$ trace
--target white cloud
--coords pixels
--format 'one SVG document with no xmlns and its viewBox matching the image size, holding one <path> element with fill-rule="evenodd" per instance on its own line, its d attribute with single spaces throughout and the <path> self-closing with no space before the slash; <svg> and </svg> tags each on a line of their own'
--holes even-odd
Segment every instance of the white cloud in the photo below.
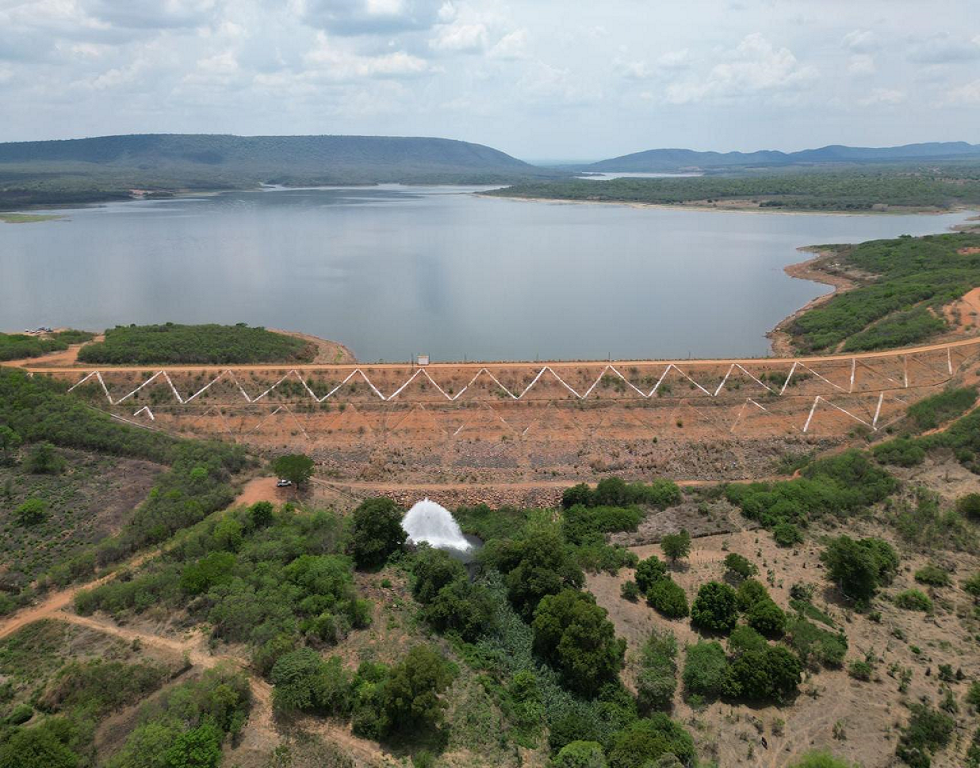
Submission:
<svg viewBox="0 0 980 768">
<path fill-rule="evenodd" d="M 865 54 L 872 53 L 878 50 L 880 46 L 877 37 L 874 32 L 867 30 L 855 30 L 845 35 L 841 44 L 844 49 L 856 54 Z"/>
<path fill-rule="evenodd" d="M 864 54 L 850 56 L 848 67 L 848 72 L 853 75 L 860 77 L 869 76 L 875 74 L 876 70 L 875 60 L 873 56 Z"/>
<path fill-rule="evenodd" d="M 410 30 L 425 30 L 453 15 L 455 6 L 442 0 L 299 0 L 302 4 L 304 19 L 312 26 L 340 35 L 392 34 Z"/>
<path fill-rule="evenodd" d="M 506 34 L 497 41 L 492 47 L 489 52 L 489 57 L 502 60 L 518 60 L 526 58 L 527 54 L 526 51 L 529 37 L 527 29 L 520 28 Z"/>
<path fill-rule="evenodd" d="M 980 59 L 980 35 L 969 40 L 953 36 L 946 32 L 942 32 L 916 42 L 912 46 L 908 56 L 909 60 L 917 63 L 930 64 L 945 64 L 970 61 Z"/>
<path fill-rule="evenodd" d="M 980 106 L 980 79 L 978 79 L 958 87 L 948 90 L 944 97 L 943 103 L 954 106 Z"/>
<path fill-rule="evenodd" d="M 863 106 L 894 106 L 904 103 L 907 99 L 907 95 L 904 91 L 891 89 L 877 88 L 870 92 L 867 96 L 858 102 Z"/>
<path fill-rule="evenodd" d="M 457 52 L 472 53 L 484 50 L 487 46 L 488 31 L 486 26 L 482 23 L 463 23 L 458 22 L 438 26 L 434 37 L 430 39 L 429 44 L 433 50 L 447 52 Z"/>
<path fill-rule="evenodd" d="M 408 78 L 421 76 L 434 71 L 427 61 L 403 51 L 399 51 L 373 56 L 364 56 L 351 51 L 345 47 L 336 44 L 325 34 L 321 32 L 317 36 L 316 45 L 305 55 L 304 60 L 318 79 L 341 82 L 377 78 Z"/>
<path fill-rule="evenodd" d="M 735 50 L 725 56 L 725 60 L 715 65 L 705 77 L 669 84 L 666 90 L 666 100 L 673 104 L 685 104 L 709 100 L 725 100 L 754 95 L 794 91 L 816 78 L 817 72 L 814 67 L 802 65 L 788 48 L 775 48 L 761 33 L 754 33 L 745 37 Z"/>
</svg>

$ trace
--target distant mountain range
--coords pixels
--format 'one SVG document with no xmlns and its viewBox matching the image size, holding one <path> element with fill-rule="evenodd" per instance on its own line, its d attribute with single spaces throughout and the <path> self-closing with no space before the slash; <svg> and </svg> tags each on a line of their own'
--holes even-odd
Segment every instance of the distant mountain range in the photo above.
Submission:
<svg viewBox="0 0 980 768">
<path fill-rule="evenodd" d="M 449 139 L 364 136 L 252 136 L 177 134 L 148 134 L 109 136 L 74 140 L 0 143 L 0 181 L 6 171 L 84 174 L 121 180 L 185 180 L 197 187 L 209 178 L 219 182 L 338 183 L 512 181 L 519 178 L 553 176 L 556 172 L 540 169 L 487 146 Z"/>
<path fill-rule="evenodd" d="M 902 163 L 931 160 L 948 160 L 972 157 L 980 159 L 980 146 L 962 142 L 932 142 L 882 148 L 854 147 L 835 145 L 789 153 L 771 150 L 765 150 L 747 153 L 737 152 L 703 152 L 685 149 L 654 149 L 605 160 L 577 167 L 580 170 L 595 172 L 661 172 L 722 169 L 842 164 Z"/>
</svg>

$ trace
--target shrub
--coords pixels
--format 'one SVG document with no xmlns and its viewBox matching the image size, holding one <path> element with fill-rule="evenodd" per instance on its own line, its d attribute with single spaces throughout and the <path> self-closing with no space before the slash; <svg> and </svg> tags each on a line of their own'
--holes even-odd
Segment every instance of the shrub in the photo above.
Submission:
<svg viewBox="0 0 980 768">
<path fill-rule="evenodd" d="M 947 571 L 934 565 L 927 565 L 915 572 L 914 577 L 917 582 L 928 585 L 939 587 L 948 586 L 952 583 Z"/>
<path fill-rule="evenodd" d="M 958 499 L 956 506 L 957 512 L 968 519 L 978 522 L 980 522 L 980 493 L 970 493 Z"/>
<path fill-rule="evenodd" d="M 34 474 L 49 474 L 53 475 L 60 474 L 65 466 L 65 461 L 55 450 L 54 446 L 49 442 L 40 442 L 29 451 L 25 465 L 28 471 Z"/>
<path fill-rule="evenodd" d="M 692 624 L 699 629 L 728 634 L 734 629 L 738 615 L 738 607 L 736 593 L 730 586 L 716 582 L 709 582 L 701 586 L 691 609 Z"/>
<path fill-rule="evenodd" d="M 688 556 L 691 548 L 691 537 L 687 530 L 682 530 L 675 534 L 668 534 L 662 537 L 661 546 L 665 556 L 673 562 L 677 560 Z"/>
<path fill-rule="evenodd" d="M 746 620 L 751 627 L 767 637 L 777 637 L 783 633 L 786 622 L 786 615 L 773 600 L 769 599 L 758 601 L 746 612 Z"/>
<path fill-rule="evenodd" d="M 651 555 L 650 557 L 638 563 L 635 570 L 635 581 L 641 592 L 646 593 L 655 582 L 667 578 L 667 565 L 655 555 Z"/>
<path fill-rule="evenodd" d="M 739 585 L 736 593 L 737 597 L 739 610 L 746 613 L 750 608 L 758 602 L 771 599 L 767 589 L 761 582 L 755 579 L 747 579 Z"/>
<path fill-rule="evenodd" d="M 961 583 L 961 587 L 969 594 L 970 594 L 976 598 L 980 598 L 980 570 L 977 573 Z"/>
<path fill-rule="evenodd" d="M 603 542 L 603 533 L 625 531 L 635 531 L 644 515 L 635 507 L 626 508 L 606 506 L 588 507 L 579 504 L 565 510 L 562 516 L 562 530 L 566 540 L 571 544 L 580 545 Z"/>
<path fill-rule="evenodd" d="M 631 602 L 637 602 L 641 593 L 639 588 L 636 582 L 632 580 L 626 580 L 621 586 L 621 596 L 622 598 Z"/>
<path fill-rule="evenodd" d="M 649 718 L 637 720 L 615 735 L 608 751 L 609 768 L 638 768 L 652 764 L 659 758 L 666 755 L 673 755 L 683 763 L 692 761 L 696 755 L 692 738 L 683 727 L 662 713 L 656 713 Z"/>
<path fill-rule="evenodd" d="M 274 685 L 273 702 L 276 711 L 281 713 L 304 712 L 317 712 L 328 715 L 344 715 L 349 711 L 350 705 L 349 695 L 350 677 L 343 667 L 339 657 L 332 657 L 325 661 L 312 649 L 304 647 L 281 656 L 272 669 L 271 678 Z"/>
<path fill-rule="evenodd" d="M 854 660 L 848 666 L 848 672 L 849 676 L 855 679 L 863 681 L 870 681 L 873 673 L 873 668 L 868 662 L 860 660 Z"/>
<path fill-rule="evenodd" d="M 411 568 L 412 578 L 412 593 L 416 600 L 424 605 L 433 601 L 441 589 L 457 579 L 466 579 L 467 575 L 465 567 L 448 553 L 444 551 L 423 545 L 419 550 L 413 560 Z"/>
<path fill-rule="evenodd" d="M 443 712 L 447 705 L 441 696 L 451 683 L 455 674 L 450 664 L 432 647 L 422 645 L 412 648 L 404 658 L 392 668 L 381 694 L 388 732 L 396 730 L 406 733 L 438 727 L 441 722 Z"/>
<path fill-rule="evenodd" d="M 47 516 L 47 505 L 42 499 L 36 498 L 31 498 L 24 501 L 15 511 L 15 517 L 18 524 L 22 526 L 30 526 L 38 524 L 44 521 Z"/>
<path fill-rule="evenodd" d="M 775 525 L 772 531 L 774 540 L 778 546 L 789 548 L 804 542 L 804 535 L 798 526 L 792 523 L 782 522 Z"/>
<path fill-rule="evenodd" d="M 843 595 L 864 603 L 873 596 L 879 586 L 888 583 L 897 568 L 898 558 L 892 547 L 883 541 L 876 539 L 853 540 L 845 534 L 830 542 L 821 556 L 821 560 L 827 568 L 827 577 L 837 584 Z"/>
<path fill-rule="evenodd" d="M 897 756 L 913 768 L 930 768 L 932 755 L 944 747 L 950 742 L 956 724 L 951 717 L 924 704 L 915 703 L 910 706 L 911 714 L 909 722 L 902 730 L 896 751 Z"/>
<path fill-rule="evenodd" d="M 915 589 L 908 589 L 897 594 L 894 599 L 895 604 L 899 607 L 908 610 L 927 612 L 932 611 L 932 602 L 929 597 L 919 590 Z"/>
<path fill-rule="evenodd" d="M 750 578 L 758 573 L 758 568 L 745 557 L 736 553 L 729 553 L 724 560 L 724 564 L 727 570 L 727 574 L 735 580 L 739 581 Z"/>
<path fill-rule="evenodd" d="M 668 618 L 683 618 L 690 614 L 686 595 L 682 587 L 669 579 L 663 579 L 654 583 L 647 592 L 646 596 L 648 604 Z"/>
<path fill-rule="evenodd" d="M 722 646 L 716 641 L 702 640 L 688 647 L 682 678 L 687 695 L 697 695 L 713 699 L 721 694 L 726 676 L 728 663 Z"/>
<path fill-rule="evenodd" d="M 965 387 L 945 391 L 925 398 L 909 406 L 906 412 L 906 417 L 914 423 L 915 428 L 919 431 L 925 431 L 935 429 L 943 423 L 961 415 L 973 406 L 977 397 L 977 389 L 970 387 Z"/>
<path fill-rule="evenodd" d="M 769 646 L 767 640 L 758 631 L 751 627 L 747 626 L 739 626 L 733 631 L 728 640 L 728 647 L 730 652 L 736 656 L 746 652 L 765 651 Z"/>
<path fill-rule="evenodd" d="M 790 768 L 861 768 L 854 763 L 854 765 L 844 760 L 836 758 L 826 751 L 815 751 L 808 753 L 802 757 L 800 761 L 794 763 Z"/>
<path fill-rule="evenodd" d="M 259 501 L 249 507 L 249 519 L 252 527 L 257 529 L 266 527 L 272 523 L 274 518 L 274 508 L 273 504 L 267 501 Z"/>
<path fill-rule="evenodd" d="M 908 467 L 917 466 L 923 462 L 926 454 L 925 449 L 920 445 L 919 441 L 905 437 L 901 437 L 879 444 L 872 449 L 873 457 L 881 463 L 895 466 Z"/>
<path fill-rule="evenodd" d="M 677 672 L 676 660 L 677 650 L 676 640 L 672 632 L 668 631 L 661 632 L 653 631 L 647 640 L 641 652 L 640 667 L 636 682 L 637 690 L 637 703 L 640 713 L 645 715 L 655 710 L 666 711 L 672 707 L 673 697 L 677 684 L 676 676 Z"/>
<path fill-rule="evenodd" d="M 21 725 L 27 722 L 33 717 L 34 711 L 33 707 L 27 703 L 21 703 L 15 707 L 7 717 L 7 722 L 12 725 Z"/>
<path fill-rule="evenodd" d="M 454 632 L 467 642 L 475 642 L 491 624 L 494 615 L 495 607 L 486 587 L 471 583 L 465 578 L 458 578 L 440 589 L 436 596 L 423 610 L 423 617 L 438 631 L 444 633 Z"/>
<path fill-rule="evenodd" d="M 534 651 L 554 665 L 569 688 L 585 695 L 595 695 L 604 684 L 613 680 L 622 666 L 625 653 L 625 641 L 616 638 L 614 627 L 607 617 L 607 612 L 597 604 L 591 594 L 569 589 L 558 594 L 544 597 L 535 612 L 532 624 L 534 635 Z"/>
<path fill-rule="evenodd" d="M 401 526 L 403 512 L 391 499 L 380 497 L 363 501 L 353 512 L 351 551 L 358 568 L 367 569 L 377 568 L 384 564 L 393 553 L 401 549 L 408 535 Z"/>
<path fill-rule="evenodd" d="M 601 743 L 589 741 L 573 741 L 563 747 L 551 763 L 552 768 L 606 768 L 607 764 Z"/>
<path fill-rule="evenodd" d="M 746 651 L 735 657 L 729 665 L 724 688 L 725 694 L 733 698 L 760 701 L 769 699 L 784 700 L 796 692 L 802 670 L 802 666 L 798 658 L 787 649 L 780 646 L 770 646 L 763 650 Z"/>
<path fill-rule="evenodd" d="M 786 640 L 797 653 L 804 664 L 811 665 L 818 664 L 828 667 L 838 667 L 842 664 L 848 648 L 847 637 L 842 633 L 832 633 L 802 618 L 789 620 L 786 629 Z"/>
</svg>

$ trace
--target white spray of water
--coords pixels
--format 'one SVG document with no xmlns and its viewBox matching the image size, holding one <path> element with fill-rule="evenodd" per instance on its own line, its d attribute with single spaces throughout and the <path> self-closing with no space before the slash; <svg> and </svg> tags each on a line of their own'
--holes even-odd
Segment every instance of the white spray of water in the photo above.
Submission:
<svg viewBox="0 0 980 768">
<path fill-rule="evenodd" d="M 416 544 L 425 542 L 438 549 L 452 549 L 465 552 L 471 549 L 471 545 L 462 534 L 460 527 L 447 509 L 426 498 L 414 505 L 403 519 L 402 526 L 411 541 Z"/>
</svg>

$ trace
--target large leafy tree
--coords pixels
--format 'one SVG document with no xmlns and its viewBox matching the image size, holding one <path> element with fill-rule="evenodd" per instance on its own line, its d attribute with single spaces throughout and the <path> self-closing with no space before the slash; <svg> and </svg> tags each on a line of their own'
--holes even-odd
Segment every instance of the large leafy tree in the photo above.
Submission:
<svg viewBox="0 0 980 768">
<path fill-rule="evenodd" d="M 304 486 L 313 475 L 315 464 L 311 458 L 303 454 L 289 454 L 277 458 L 273 461 L 272 468 L 278 477 L 291 481 L 297 486 Z"/>
<path fill-rule="evenodd" d="M 661 546 L 666 557 L 673 563 L 680 559 L 688 556 L 691 548 L 691 538 L 689 533 L 686 529 L 682 529 L 681 531 L 675 534 L 668 534 L 663 537 L 661 541 Z"/>
<path fill-rule="evenodd" d="M 738 618 L 738 603 L 735 590 L 730 586 L 717 582 L 709 582 L 701 586 L 691 609 L 692 624 L 698 628 L 715 632 L 728 633 L 734 629 Z"/>
<path fill-rule="evenodd" d="M 368 499 L 356 508 L 353 514 L 351 552 L 358 568 L 367 569 L 381 567 L 395 551 L 402 548 L 407 538 L 407 534 L 401 524 L 403 512 L 391 499 L 379 497 L 372 499 Z"/>
<path fill-rule="evenodd" d="M 597 605 L 593 596 L 589 593 L 568 589 L 556 595 L 549 595 L 543 598 L 535 611 L 533 623 L 535 652 L 548 660 L 559 670 L 568 687 L 584 695 L 593 697 L 605 683 L 612 681 L 622 666 L 625 653 L 625 641 L 616 638 L 614 627 L 608 619 L 606 610 Z"/>
<path fill-rule="evenodd" d="M 834 582 L 845 596 L 860 602 L 866 602 L 872 598 L 880 584 L 887 583 L 897 566 L 897 557 L 891 547 L 884 542 L 870 539 L 858 540 L 843 535 L 831 541 L 821 555 L 821 559 L 827 569 L 827 577 Z"/>
<path fill-rule="evenodd" d="M 452 666 L 431 646 L 422 645 L 412 648 L 400 662 L 392 668 L 382 694 L 387 731 L 409 731 L 413 729 L 437 727 L 441 722 L 443 710 L 448 706 L 441 696 L 451 683 L 454 677 Z"/>
</svg>

